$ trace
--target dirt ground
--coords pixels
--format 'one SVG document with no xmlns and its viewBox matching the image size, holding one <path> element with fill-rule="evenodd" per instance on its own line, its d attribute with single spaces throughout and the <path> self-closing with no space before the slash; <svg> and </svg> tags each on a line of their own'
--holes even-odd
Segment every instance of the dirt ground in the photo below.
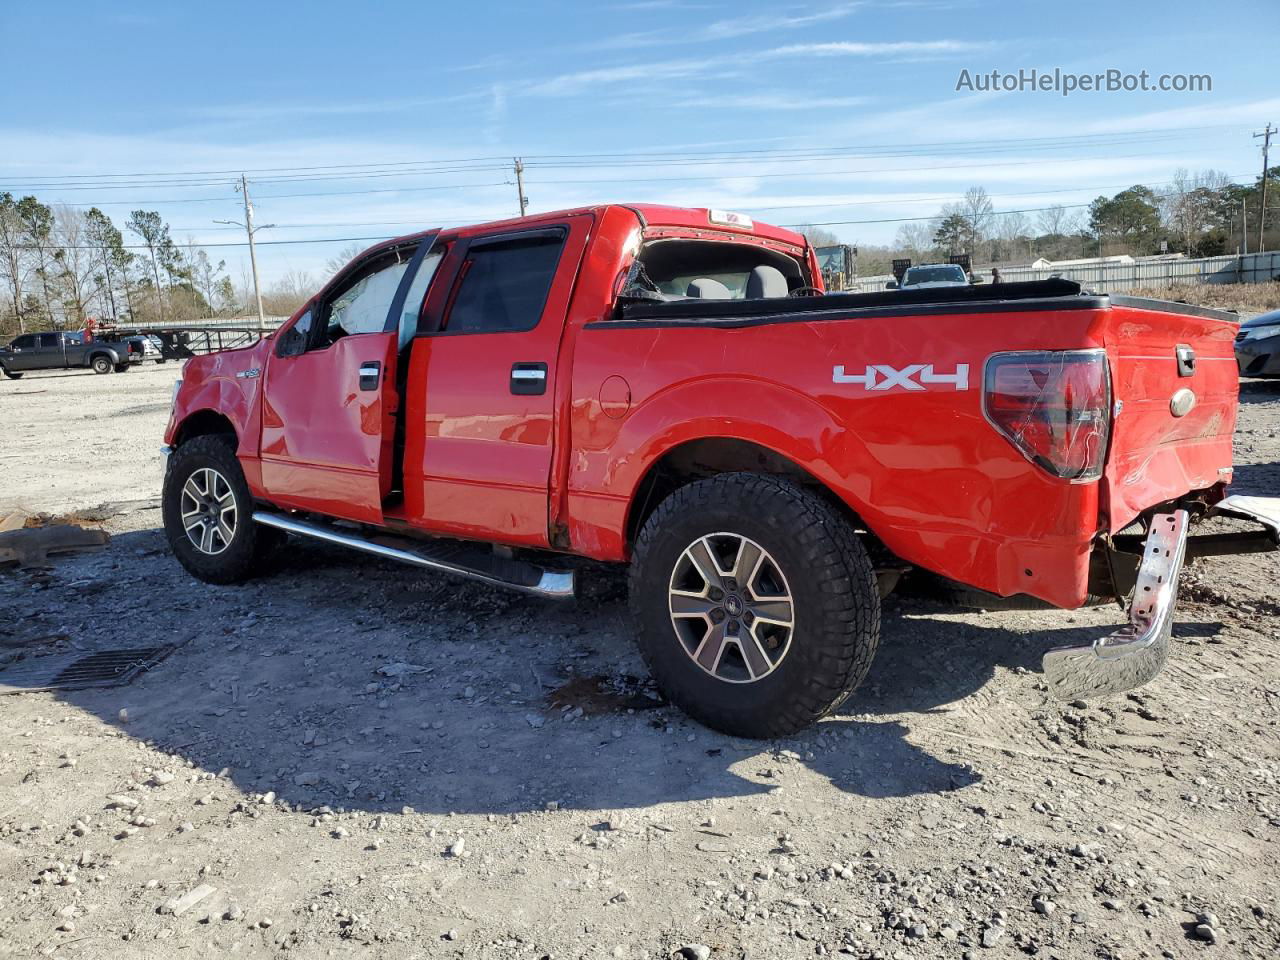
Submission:
<svg viewBox="0 0 1280 960">
<path fill-rule="evenodd" d="M 433 576 L 311 543 L 293 543 L 271 575 L 238 589 L 193 581 L 170 556 L 159 528 L 160 446 L 175 364 L 114 375 L 35 375 L 0 386 L 0 516 L 14 508 L 55 513 L 94 506 L 113 539 L 107 551 L 61 559 L 48 572 L 0 572 L 0 660 L 177 643 L 167 660 L 126 687 L 0 696 L 0 955 L 111 958 L 198 956 L 593 958 L 725 957 L 1000 958 L 1260 957 L 1280 956 L 1280 564 L 1275 555 L 1200 560 L 1186 575 L 1169 667 L 1135 693 L 1071 705 L 1049 701 L 1037 667 L 1046 647 L 1095 638 L 1122 621 L 1115 607 L 1068 612 L 964 613 L 916 600 L 889 600 L 881 650 L 868 680 L 840 714 L 787 742 L 744 742 L 712 733 L 655 700 L 630 639 L 621 578 L 606 571 L 587 576 L 584 598 L 560 605 Z M 1280 495 L 1280 383 L 1243 386 L 1235 474 L 1241 492 Z"/>
</svg>

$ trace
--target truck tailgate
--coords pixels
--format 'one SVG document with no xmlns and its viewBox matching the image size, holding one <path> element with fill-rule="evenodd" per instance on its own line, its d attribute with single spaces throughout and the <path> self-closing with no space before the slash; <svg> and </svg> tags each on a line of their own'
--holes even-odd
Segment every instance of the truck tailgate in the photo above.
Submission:
<svg viewBox="0 0 1280 960">
<path fill-rule="evenodd" d="M 1102 483 L 1102 504 L 1112 533 L 1121 529 L 1140 513 L 1156 505 L 1231 479 L 1232 441 L 1238 398 L 1238 378 L 1233 346 L 1237 324 L 1232 314 L 1114 296 L 1103 336 L 1112 369 L 1113 423 L 1110 450 Z M 1179 364 L 1178 347 L 1195 355 L 1191 363 Z"/>
</svg>

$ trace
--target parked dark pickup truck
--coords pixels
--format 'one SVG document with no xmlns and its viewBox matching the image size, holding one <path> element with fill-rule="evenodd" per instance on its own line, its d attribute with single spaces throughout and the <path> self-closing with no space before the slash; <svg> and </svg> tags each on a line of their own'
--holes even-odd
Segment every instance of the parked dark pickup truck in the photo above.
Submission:
<svg viewBox="0 0 1280 960">
<path fill-rule="evenodd" d="M 85 342 L 83 334 L 78 332 L 45 332 L 20 335 L 6 347 L 0 347 L 0 373 L 11 379 L 19 379 L 26 371 L 57 369 L 88 368 L 99 374 L 128 371 L 131 360 L 143 358 L 139 349 L 133 357 L 129 344 L 122 341 L 107 341 L 93 340 Z"/>
</svg>

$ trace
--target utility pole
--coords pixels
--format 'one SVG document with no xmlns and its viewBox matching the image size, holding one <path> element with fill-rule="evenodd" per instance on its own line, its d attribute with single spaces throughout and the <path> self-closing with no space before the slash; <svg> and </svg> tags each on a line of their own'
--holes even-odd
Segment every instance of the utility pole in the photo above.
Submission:
<svg viewBox="0 0 1280 960">
<path fill-rule="evenodd" d="M 1264 239 L 1267 189 L 1269 153 L 1269 145 L 1272 134 L 1278 132 L 1269 122 L 1263 132 L 1253 134 L 1254 139 L 1261 137 L 1263 141 L 1263 158 L 1259 231 L 1259 237 L 1258 252 L 1262 252 L 1265 244 Z"/>
<path fill-rule="evenodd" d="M 523 163 L 521 158 L 513 158 L 514 168 L 516 179 L 520 216 L 524 217 L 526 214 L 528 199 L 525 195 L 523 184 Z"/>
<path fill-rule="evenodd" d="M 258 333 L 261 337 L 265 331 L 265 321 L 256 256 L 255 235 L 258 230 L 272 228 L 274 224 L 255 226 L 253 219 L 254 212 L 247 185 L 247 178 L 243 173 L 237 190 L 242 193 L 245 215 L 244 223 L 227 220 L 219 220 L 214 222 L 244 227 L 247 233 L 258 319 Z"/>
<path fill-rule="evenodd" d="M 1242 198 L 1241 202 L 1242 210 L 1242 255 L 1248 255 L 1247 242 L 1248 237 L 1247 228 L 1247 200 Z"/>
</svg>

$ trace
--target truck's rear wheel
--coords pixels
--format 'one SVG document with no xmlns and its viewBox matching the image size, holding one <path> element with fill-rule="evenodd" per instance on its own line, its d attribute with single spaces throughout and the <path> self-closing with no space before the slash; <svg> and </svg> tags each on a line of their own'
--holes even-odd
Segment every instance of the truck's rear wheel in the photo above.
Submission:
<svg viewBox="0 0 1280 960">
<path fill-rule="evenodd" d="M 128 372 L 130 369 L 130 364 L 127 362 L 126 362 L 115 365 L 114 370 L 118 373 Z"/>
<path fill-rule="evenodd" d="M 639 648 L 661 690 L 670 700 L 700 722 L 733 736 L 783 737 L 800 730 L 838 707 L 866 675 L 879 639 L 880 601 L 870 560 L 852 527 L 824 499 L 786 480 L 764 475 L 726 474 L 683 486 L 664 501 L 647 520 L 637 541 L 631 574 L 631 608 L 638 625 Z"/>
<path fill-rule="evenodd" d="M 109 357 L 100 355 L 93 358 L 90 365 L 95 374 L 106 374 L 112 372 L 114 367 Z"/>
<path fill-rule="evenodd" d="M 20 372 L 13 372 L 6 368 L 0 367 L 0 370 L 6 378 L 16 380 L 20 379 L 24 375 Z"/>
<path fill-rule="evenodd" d="M 282 541 L 283 534 L 252 522 L 253 500 L 234 451 L 234 438 L 210 434 L 186 442 L 172 454 L 164 482 L 162 501 L 163 519 L 168 542 L 181 564 L 194 576 L 208 582 L 222 584 L 240 582 L 252 576 L 272 549 Z"/>
</svg>

